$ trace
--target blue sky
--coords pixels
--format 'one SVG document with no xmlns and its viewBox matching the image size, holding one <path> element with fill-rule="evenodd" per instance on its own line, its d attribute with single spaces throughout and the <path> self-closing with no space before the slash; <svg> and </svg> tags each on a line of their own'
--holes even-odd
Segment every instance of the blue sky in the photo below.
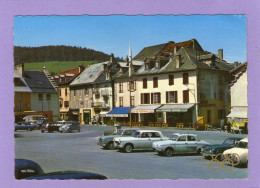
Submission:
<svg viewBox="0 0 260 188">
<path fill-rule="evenodd" d="M 52 45 L 65 45 L 86 47 L 107 53 L 108 54 L 113 53 L 117 56 L 125 58 L 128 54 L 129 42 L 131 42 L 133 55 L 134 56 L 145 47 L 165 43 L 169 41 L 181 42 L 195 38 L 200 44 L 204 50 L 216 53 L 218 49 L 223 48 L 224 52 L 224 58 L 229 62 L 238 61 L 242 63 L 246 61 L 247 22 L 245 15 L 212 15 L 172 16 L 161 15 L 153 16 L 125 16 L 121 15 L 107 16 L 18 16 L 14 18 L 14 46 L 29 46 L 34 47 Z"/>
</svg>

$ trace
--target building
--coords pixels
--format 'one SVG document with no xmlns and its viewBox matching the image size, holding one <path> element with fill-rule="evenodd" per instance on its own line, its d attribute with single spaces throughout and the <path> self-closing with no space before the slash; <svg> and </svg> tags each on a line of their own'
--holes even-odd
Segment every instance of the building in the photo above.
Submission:
<svg viewBox="0 0 260 188">
<path fill-rule="evenodd" d="M 183 123 L 187 126 L 191 125 L 197 121 L 198 116 L 202 116 L 205 122 L 217 126 L 220 120 L 224 118 L 227 112 L 229 102 L 228 85 L 230 81 L 230 71 L 233 67 L 223 59 L 223 50 L 219 50 L 218 54 L 214 54 L 203 50 L 196 40 L 194 39 L 188 41 L 177 43 L 171 42 L 164 44 L 145 48 L 134 57 L 132 62 L 139 61 L 143 61 L 143 66 L 133 66 L 127 70 L 121 70 L 114 76 L 115 100 L 116 107 L 136 107 L 131 110 L 132 121 L 139 121 L 147 125 L 148 122 L 167 122 L 170 126 L 174 126 L 178 123 Z M 129 69 L 131 72 L 129 79 Z"/>
<path fill-rule="evenodd" d="M 70 105 L 69 107 L 70 91 L 69 84 L 81 73 L 82 73 L 85 68 L 84 66 L 79 66 L 79 67 L 72 69 L 68 69 L 70 70 L 63 71 L 54 76 L 54 79 L 59 89 L 59 95 L 60 119 L 63 120 L 69 120 L 69 111 Z"/>
<path fill-rule="evenodd" d="M 231 101 L 231 110 L 227 117 L 228 117 L 229 121 L 232 124 L 233 128 L 237 127 L 237 131 L 239 129 L 243 129 L 245 128 L 247 132 L 247 129 L 247 118 L 247 112 L 248 108 L 247 95 L 247 83 L 248 85 L 247 78 L 247 61 L 246 63 L 238 65 L 233 69 L 229 72 L 234 76 L 232 81 L 230 85 Z"/>
<path fill-rule="evenodd" d="M 46 115 L 49 119 L 50 122 L 59 120 L 58 96 L 56 87 L 55 83 L 51 78 L 46 68 L 43 68 L 43 71 L 24 71 L 24 66 L 21 64 L 16 66 L 16 70 L 14 71 L 15 99 L 14 98 L 15 104 L 14 112 L 15 114 L 15 120 L 18 121 L 22 120 L 23 117 L 27 115 L 35 115 L 33 114 L 42 115 Z"/>
</svg>

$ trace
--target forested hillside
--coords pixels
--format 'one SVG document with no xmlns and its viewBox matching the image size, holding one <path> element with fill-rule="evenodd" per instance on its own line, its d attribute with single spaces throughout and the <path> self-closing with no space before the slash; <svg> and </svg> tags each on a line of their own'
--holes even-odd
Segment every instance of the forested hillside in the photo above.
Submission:
<svg viewBox="0 0 260 188">
<path fill-rule="evenodd" d="M 96 61 L 100 62 L 109 60 L 110 54 L 109 55 L 102 52 L 96 51 L 92 49 L 78 47 L 68 46 L 53 46 L 31 47 L 23 47 L 15 46 L 14 49 L 14 58 L 15 64 L 24 63 L 42 62 L 55 61 Z M 115 59 L 120 60 L 120 57 Z"/>
</svg>

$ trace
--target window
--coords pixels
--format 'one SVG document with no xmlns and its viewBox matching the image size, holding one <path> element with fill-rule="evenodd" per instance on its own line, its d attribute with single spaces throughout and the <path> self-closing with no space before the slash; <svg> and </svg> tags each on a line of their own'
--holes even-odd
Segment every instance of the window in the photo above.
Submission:
<svg viewBox="0 0 260 188">
<path fill-rule="evenodd" d="M 189 103 L 189 90 L 183 90 L 183 103 Z"/>
<path fill-rule="evenodd" d="M 85 90 L 85 95 L 89 95 L 89 89 L 87 87 Z"/>
<path fill-rule="evenodd" d="M 51 94 L 47 94 L 46 97 L 47 95 L 47 101 L 51 101 Z"/>
<path fill-rule="evenodd" d="M 146 89 L 147 87 L 147 78 L 144 78 L 143 81 L 143 88 Z"/>
<path fill-rule="evenodd" d="M 189 79 L 188 74 L 189 73 L 183 73 L 183 84 L 188 84 L 189 82 L 188 77 Z"/>
<path fill-rule="evenodd" d="M 152 132 L 151 135 L 152 138 L 160 138 L 160 134 L 156 132 Z"/>
<path fill-rule="evenodd" d="M 119 84 L 119 93 L 123 93 L 123 83 L 121 81 Z"/>
<path fill-rule="evenodd" d="M 135 106 L 134 97 L 135 96 L 131 96 L 131 106 Z"/>
<path fill-rule="evenodd" d="M 161 103 L 161 93 L 157 92 L 159 93 L 151 93 L 151 104 L 157 104 Z"/>
<path fill-rule="evenodd" d="M 123 97 L 119 97 L 119 106 L 122 107 L 123 107 Z"/>
<path fill-rule="evenodd" d="M 38 99 L 39 101 L 43 101 L 43 94 L 38 94 Z"/>
<path fill-rule="evenodd" d="M 131 135 L 133 131 L 129 130 L 125 130 L 127 131 L 124 131 L 123 135 Z"/>
<path fill-rule="evenodd" d="M 169 85 L 174 85 L 174 75 L 169 75 Z"/>
<path fill-rule="evenodd" d="M 59 96 L 61 96 L 61 88 L 59 91 Z"/>
<path fill-rule="evenodd" d="M 151 134 L 149 133 L 142 133 L 141 138 L 150 138 Z"/>
<path fill-rule="evenodd" d="M 148 93 L 141 93 L 141 104 L 150 104 L 150 94 Z"/>
<path fill-rule="evenodd" d="M 17 93 L 17 99 L 18 101 L 22 101 L 22 93 Z"/>
<path fill-rule="evenodd" d="M 49 102 L 47 102 L 47 110 L 50 111 L 51 109 L 51 103 Z"/>
<path fill-rule="evenodd" d="M 186 141 L 186 136 L 180 136 L 177 141 Z"/>
<path fill-rule="evenodd" d="M 200 94 L 200 99 L 206 99 L 206 95 L 205 92 L 201 91 Z"/>
<path fill-rule="evenodd" d="M 130 83 L 131 91 L 135 91 L 136 89 L 136 81 L 130 81 Z M 127 82 L 127 87 L 129 92 L 129 82 Z"/>
<path fill-rule="evenodd" d="M 188 141 L 196 141 L 196 138 L 193 136 L 188 136 L 187 139 L 188 137 Z"/>
<path fill-rule="evenodd" d="M 178 103 L 177 91 L 167 91 L 166 94 L 166 103 Z"/>
<path fill-rule="evenodd" d="M 145 69 L 148 70 L 149 68 L 149 64 L 147 62 L 145 65 Z"/>
<path fill-rule="evenodd" d="M 67 96 L 67 88 L 65 88 L 65 96 Z"/>
<path fill-rule="evenodd" d="M 64 105 L 67 109 L 69 106 L 69 101 L 64 101 Z"/>
<path fill-rule="evenodd" d="M 153 87 L 156 88 L 158 87 L 158 77 L 154 77 L 153 80 Z"/>
<path fill-rule="evenodd" d="M 73 96 L 76 96 L 76 90 L 72 90 Z"/>
</svg>

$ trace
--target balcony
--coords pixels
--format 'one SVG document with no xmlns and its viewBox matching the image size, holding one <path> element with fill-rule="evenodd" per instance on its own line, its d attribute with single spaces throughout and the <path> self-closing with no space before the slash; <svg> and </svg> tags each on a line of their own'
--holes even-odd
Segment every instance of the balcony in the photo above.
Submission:
<svg viewBox="0 0 260 188">
<path fill-rule="evenodd" d="M 100 90 L 98 88 L 94 88 L 96 89 L 93 89 L 93 94 L 98 95 L 100 95 Z"/>
<path fill-rule="evenodd" d="M 101 90 L 101 95 L 104 96 L 108 96 L 109 94 L 109 93 L 108 89 L 105 89 Z"/>
<path fill-rule="evenodd" d="M 104 102 L 92 102 L 92 107 L 97 108 L 109 108 L 109 104 L 107 104 Z"/>
</svg>

